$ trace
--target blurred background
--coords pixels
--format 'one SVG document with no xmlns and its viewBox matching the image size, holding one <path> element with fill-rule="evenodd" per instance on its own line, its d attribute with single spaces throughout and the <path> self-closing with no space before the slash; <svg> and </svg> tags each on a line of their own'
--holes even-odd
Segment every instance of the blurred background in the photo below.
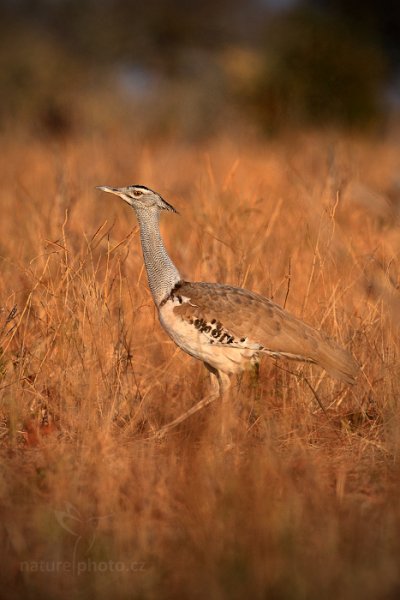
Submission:
<svg viewBox="0 0 400 600">
<path fill-rule="evenodd" d="M 173 135 L 199 139 L 225 129 L 231 132 L 247 130 L 268 136 L 295 129 L 332 127 L 349 130 L 386 131 L 396 122 L 400 109 L 400 4 L 394 0 L 279 0 L 202 0 L 201 4 L 188 0 L 141 2 L 132 0 L 1 0 L 0 39 L 0 132 L 26 130 L 43 136 L 70 136 L 78 131 L 83 134 L 118 125 L 135 132 L 158 136 Z"/>
</svg>

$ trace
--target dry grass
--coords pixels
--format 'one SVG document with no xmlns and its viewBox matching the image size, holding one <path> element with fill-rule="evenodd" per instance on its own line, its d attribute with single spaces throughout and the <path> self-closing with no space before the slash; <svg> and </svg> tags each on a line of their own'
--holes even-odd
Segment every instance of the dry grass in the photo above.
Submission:
<svg viewBox="0 0 400 600">
<path fill-rule="evenodd" d="M 29 140 L 2 140 L 0 247 L 0 330 L 1 468 L 0 476 L 2 597 L 17 598 L 246 598 L 397 598 L 399 593 L 400 519 L 398 464 L 400 425 L 398 411 L 399 234 L 395 190 L 390 190 L 398 163 L 397 147 L 389 141 L 379 143 L 310 135 L 266 145 L 218 140 L 201 148 L 161 142 L 135 146 L 129 137 L 120 134 L 53 145 Z M 226 452 L 219 435 L 219 404 L 212 405 L 158 442 L 150 434 L 196 402 L 207 391 L 207 374 L 201 365 L 177 349 L 160 328 L 147 286 L 134 216 L 123 203 L 93 190 L 96 184 L 144 183 L 162 192 L 182 216 L 164 215 L 163 227 L 166 244 L 184 276 L 196 280 L 217 280 L 248 287 L 269 296 L 351 348 L 364 370 L 352 390 L 308 366 L 263 360 L 258 380 L 245 375 L 232 390 L 232 448 Z M 325 406 L 326 414 L 318 406 L 314 392 Z"/>
</svg>

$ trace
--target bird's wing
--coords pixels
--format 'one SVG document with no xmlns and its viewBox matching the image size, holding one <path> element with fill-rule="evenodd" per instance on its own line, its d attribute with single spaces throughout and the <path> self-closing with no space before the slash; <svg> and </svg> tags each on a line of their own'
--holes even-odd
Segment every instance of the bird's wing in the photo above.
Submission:
<svg viewBox="0 0 400 600">
<path fill-rule="evenodd" d="M 215 343 L 229 343 L 233 346 L 255 348 L 276 356 L 284 356 L 317 363 L 335 377 L 351 383 L 359 367 L 351 354 L 341 348 L 330 338 L 301 321 L 270 300 L 258 294 L 243 289 L 221 284 L 181 282 L 172 292 L 173 296 L 179 300 L 174 309 L 175 314 L 196 327 L 209 333 L 215 332 Z M 222 334 L 217 338 L 217 332 Z"/>
</svg>

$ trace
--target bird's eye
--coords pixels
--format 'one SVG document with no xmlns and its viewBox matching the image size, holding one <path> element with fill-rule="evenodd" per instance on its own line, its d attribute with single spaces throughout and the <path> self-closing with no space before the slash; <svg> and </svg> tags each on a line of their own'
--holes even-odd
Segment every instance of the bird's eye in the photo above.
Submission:
<svg viewBox="0 0 400 600">
<path fill-rule="evenodd" d="M 134 190 L 133 193 L 133 195 L 137 198 L 141 196 L 142 194 L 142 192 L 137 190 Z"/>
</svg>

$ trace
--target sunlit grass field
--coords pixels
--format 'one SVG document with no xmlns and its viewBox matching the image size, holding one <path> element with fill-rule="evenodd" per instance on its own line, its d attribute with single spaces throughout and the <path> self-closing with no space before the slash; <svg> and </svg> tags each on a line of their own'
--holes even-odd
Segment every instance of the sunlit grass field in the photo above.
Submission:
<svg viewBox="0 0 400 600">
<path fill-rule="evenodd" d="M 400 191 L 398 187 L 399 147 L 395 140 L 359 140 L 333 134 L 306 134 L 270 141 L 222 138 L 192 145 L 177 141 L 141 140 L 117 131 L 96 136 L 56 142 L 28 137 L 3 138 L 0 171 L 0 427 L 1 596 L 5 598 L 154 598 L 395 599 L 400 592 L 399 367 L 399 229 Z M 203 365 L 178 350 L 161 328 L 148 288 L 134 214 L 124 202 L 95 190 L 96 185 L 123 185 L 140 183 L 159 191 L 181 214 L 162 214 L 162 233 L 171 255 L 185 279 L 224 282 L 242 286 L 266 295 L 351 350 L 362 368 L 355 387 L 334 381 L 316 367 L 265 358 L 258 371 L 233 380 L 230 402 L 230 444 L 221 438 L 221 407 L 215 402 L 158 441 L 153 434 L 207 394 L 209 380 Z"/>
</svg>

